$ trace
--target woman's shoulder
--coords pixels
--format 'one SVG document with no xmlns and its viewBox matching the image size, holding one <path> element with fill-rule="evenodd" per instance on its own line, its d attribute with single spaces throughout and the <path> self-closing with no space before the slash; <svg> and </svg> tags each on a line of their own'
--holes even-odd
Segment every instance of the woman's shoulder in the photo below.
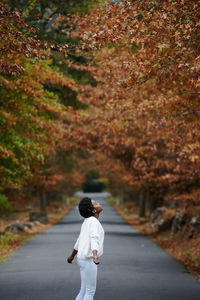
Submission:
<svg viewBox="0 0 200 300">
<path fill-rule="evenodd" d="M 100 222 L 96 217 L 92 216 L 88 218 L 87 217 L 87 222 L 89 223 L 87 223 L 89 226 L 90 228 L 90 226 L 93 227 L 93 225 L 98 228 L 98 230 L 102 231 L 103 233 L 104 231 L 104 230 Z"/>
<path fill-rule="evenodd" d="M 98 219 L 96 217 L 92 216 L 88 218 L 87 217 L 88 221 L 93 222 L 98 222 Z"/>
<path fill-rule="evenodd" d="M 88 223 L 93 224 L 99 224 L 100 223 L 98 219 L 96 217 L 92 216 L 90 217 L 89 217 L 86 219 Z"/>
</svg>

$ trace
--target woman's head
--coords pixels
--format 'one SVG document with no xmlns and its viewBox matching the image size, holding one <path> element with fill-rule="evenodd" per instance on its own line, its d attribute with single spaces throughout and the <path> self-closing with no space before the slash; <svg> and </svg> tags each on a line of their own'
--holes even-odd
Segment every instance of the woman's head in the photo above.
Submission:
<svg viewBox="0 0 200 300">
<path fill-rule="evenodd" d="M 88 197 L 86 197 L 82 199 L 79 204 L 79 211 L 81 216 L 85 218 L 87 218 L 93 216 L 94 216 L 94 208 L 92 202 L 92 200 Z"/>
<path fill-rule="evenodd" d="M 100 213 L 102 210 L 102 208 L 100 204 L 88 197 L 85 197 L 80 201 L 79 206 L 79 211 L 81 216 L 85 218 L 92 217 L 90 216 L 95 216 L 95 215 Z"/>
</svg>

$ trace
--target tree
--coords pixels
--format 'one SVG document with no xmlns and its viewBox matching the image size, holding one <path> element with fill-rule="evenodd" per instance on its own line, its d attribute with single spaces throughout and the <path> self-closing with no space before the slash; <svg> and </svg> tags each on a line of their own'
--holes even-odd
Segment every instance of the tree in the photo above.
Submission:
<svg viewBox="0 0 200 300">
<path fill-rule="evenodd" d="M 106 2 L 105 5 L 91 11 L 87 16 L 74 18 L 74 23 L 78 25 L 74 36 L 83 36 L 82 48 L 91 50 L 95 59 L 95 64 L 88 63 L 88 69 L 99 84 L 95 87 L 85 86 L 80 100 L 90 105 L 90 115 L 88 116 L 77 113 L 76 117 L 72 117 L 79 126 L 77 130 L 73 128 L 73 134 L 80 143 L 99 149 L 108 155 L 121 161 L 134 179 L 135 184 L 151 192 L 157 189 L 176 191 L 187 191 L 199 185 L 200 148 L 199 123 L 199 88 L 198 75 L 199 53 L 199 40 L 198 29 L 199 11 L 196 1 L 166 1 L 162 2 L 142 1 L 125 1 L 118 3 Z"/>
<path fill-rule="evenodd" d="M 36 191 L 39 195 L 41 212 L 45 217 L 47 213 L 46 205 L 48 193 L 57 191 L 57 193 L 72 192 L 77 186 L 82 184 L 82 178 L 78 173 L 75 167 L 71 169 L 66 160 L 76 160 L 70 153 L 71 146 L 69 141 L 63 142 L 64 131 L 66 137 L 68 130 L 68 116 L 72 110 L 66 108 L 71 106 L 76 109 L 88 107 L 77 100 L 78 89 L 73 77 L 73 70 L 67 69 L 65 59 L 68 54 L 66 50 L 69 39 L 63 37 L 61 28 L 57 28 L 55 22 L 63 9 L 63 13 L 68 14 L 69 2 L 63 1 L 62 5 L 51 1 L 6 1 L 0 5 L 1 18 L 0 25 L 0 31 L 2 39 L 0 45 L 1 52 L 0 65 L 1 70 L 0 81 L 0 92 L 1 96 L 0 105 L 0 155 L 1 165 L 0 174 L 2 178 L 0 188 L 4 193 L 8 194 L 12 188 L 24 191 Z M 64 155 L 67 171 L 59 162 Z M 76 8 L 86 5 L 87 1 L 82 1 L 79 7 L 76 1 Z M 88 77 L 88 81 L 92 80 L 86 71 L 83 78 Z M 81 82 L 83 77 L 79 75 L 78 81 Z M 58 40 L 54 40 L 55 35 Z M 39 11 L 40 15 L 36 16 Z"/>
</svg>

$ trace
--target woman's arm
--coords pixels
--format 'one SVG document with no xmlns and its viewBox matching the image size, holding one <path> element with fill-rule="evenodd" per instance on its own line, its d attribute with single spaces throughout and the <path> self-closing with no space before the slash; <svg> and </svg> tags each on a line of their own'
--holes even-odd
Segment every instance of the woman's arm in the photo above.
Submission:
<svg viewBox="0 0 200 300">
<path fill-rule="evenodd" d="M 97 250 L 94 250 L 92 251 L 93 255 L 93 260 L 95 264 L 99 264 L 98 258 L 97 255 Z"/>
<path fill-rule="evenodd" d="M 93 255 L 93 260 L 95 264 L 99 264 L 98 255 L 99 241 L 99 237 L 98 226 L 97 221 L 95 221 L 90 228 L 90 234 L 91 244 L 91 248 Z"/>
<path fill-rule="evenodd" d="M 71 254 L 67 259 L 68 263 L 72 263 L 72 262 L 78 251 L 78 249 L 79 237 L 78 237 L 74 246 L 74 248 Z"/>
<path fill-rule="evenodd" d="M 71 254 L 67 259 L 68 264 L 69 263 L 73 263 L 72 262 L 78 251 L 74 249 L 73 250 Z"/>
</svg>

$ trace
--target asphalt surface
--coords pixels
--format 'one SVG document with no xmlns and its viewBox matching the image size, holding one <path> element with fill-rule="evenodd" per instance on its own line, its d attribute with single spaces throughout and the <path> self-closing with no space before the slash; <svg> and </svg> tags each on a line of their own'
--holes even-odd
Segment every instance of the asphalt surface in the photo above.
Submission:
<svg viewBox="0 0 200 300">
<path fill-rule="evenodd" d="M 104 194 L 91 194 L 92 198 L 98 200 L 102 205 L 104 209 L 100 217 L 100 221 L 104 227 L 105 233 L 104 254 L 100 259 L 100 264 L 98 267 L 98 280 L 95 300 L 200 300 L 200 284 L 195 277 L 187 272 L 185 267 L 168 254 L 149 239 L 145 237 L 125 222 L 103 199 Z M 65 260 L 71 252 L 74 244 L 79 233 L 81 224 L 83 220 L 79 215 L 77 207 L 74 207 L 60 222 L 51 228 L 28 241 L 13 254 L 8 261 L 0 264 L 0 300 L 74 300 L 79 290 L 80 284 L 80 279 L 79 270 L 75 260 L 72 265 L 68 264 Z"/>
</svg>

